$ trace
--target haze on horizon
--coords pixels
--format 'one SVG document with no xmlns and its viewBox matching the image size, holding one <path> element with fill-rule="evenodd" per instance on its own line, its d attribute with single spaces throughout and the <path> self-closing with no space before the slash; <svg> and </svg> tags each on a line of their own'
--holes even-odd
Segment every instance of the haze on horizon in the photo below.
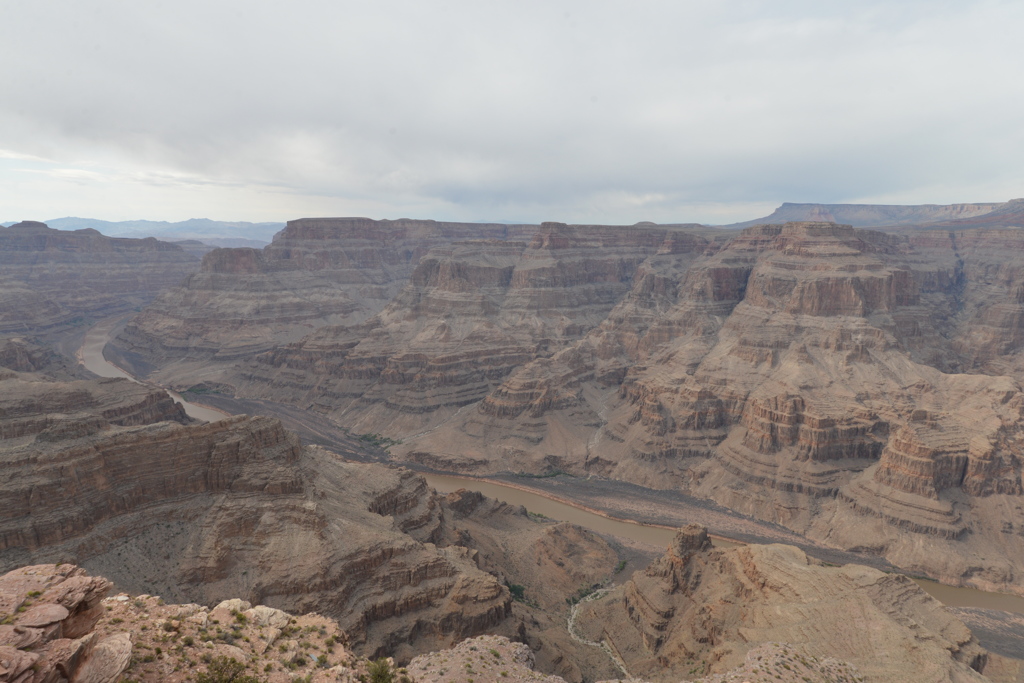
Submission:
<svg viewBox="0 0 1024 683">
<path fill-rule="evenodd" d="M 376 218 L 633 223 L 638 221 L 728 223 L 767 214 L 782 201 L 918 204 L 1005 200 L 1024 195 L 1024 92 L 1018 80 L 1024 69 L 1024 4 L 1017 2 L 814 2 L 798 0 L 717 2 L 325 2 L 132 3 L 125 0 L 5 2 L 0 30 L 0 220 L 45 219 L 68 215 L 106 219 L 279 221 L 313 215 L 364 215 Z"/>
</svg>

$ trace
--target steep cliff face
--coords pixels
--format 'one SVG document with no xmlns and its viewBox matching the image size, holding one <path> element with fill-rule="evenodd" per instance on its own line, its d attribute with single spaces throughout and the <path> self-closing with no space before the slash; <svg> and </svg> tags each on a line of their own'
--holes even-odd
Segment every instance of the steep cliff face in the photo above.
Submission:
<svg viewBox="0 0 1024 683">
<path fill-rule="evenodd" d="M 450 469 L 536 471 L 555 468 L 618 478 L 658 488 L 678 487 L 839 546 L 882 553 L 894 562 L 950 581 L 1022 591 L 1024 580 L 1013 568 L 1024 558 L 1024 546 L 1013 530 L 1020 503 L 1022 398 L 1019 377 L 1019 231 L 981 230 L 890 235 L 826 223 L 752 227 L 726 244 L 711 244 L 699 249 L 666 247 L 640 267 L 632 290 L 599 325 L 572 346 L 516 369 L 486 398 L 430 433 L 408 437 L 393 453 Z"/>
<path fill-rule="evenodd" d="M 152 239 L 109 238 L 92 229 L 69 231 L 51 229 L 42 223 L 27 221 L 6 228 L 0 227 L 0 268 L 2 272 L 0 287 L 0 333 L 33 333 L 70 326 L 83 317 L 96 317 L 125 312 L 149 302 L 161 291 L 178 285 L 183 278 L 197 269 L 199 260 L 176 245 Z"/>
<path fill-rule="evenodd" d="M 486 398 L 511 372 L 539 358 L 550 358 L 597 326 L 630 290 L 639 266 L 662 247 L 670 231 L 659 227 L 570 226 L 546 222 L 530 242 L 476 241 L 435 248 L 423 257 L 407 285 L 383 311 L 359 327 L 324 327 L 300 343 L 265 354 L 242 370 L 236 385 L 240 394 L 316 406 L 361 432 L 407 433 L 429 429 L 464 407 Z M 692 233 L 687 238 L 699 249 L 709 240 Z"/>
<path fill-rule="evenodd" d="M 234 361 L 282 344 L 296 341 L 323 325 L 355 325 L 383 309 L 405 284 L 423 255 L 432 247 L 463 239 L 507 239 L 529 233 L 529 226 L 449 223 L 411 220 L 379 221 L 361 218 L 291 220 L 265 249 L 218 249 L 204 256 L 202 269 L 177 288 L 166 293 L 132 320 L 115 342 L 118 347 L 141 360 L 140 367 L 165 367 L 174 362 L 174 380 L 209 379 L 208 361 Z"/>
<path fill-rule="evenodd" d="M 477 568 L 474 552 L 462 546 L 439 547 L 416 540 L 406 532 L 421 529 L 428 539 L 442 523 L 440 503 L 419 479 L 399 470 L 344 462 L 326 451 L 304 447 L 274 419 L 241 416 L 203 425 L 169 423 L 166 418 L 186 419 L 166 396 L 122 380 L 62 383 L 31 381 L 10 375 L 2 383 L 5 402 L 0 407 L 0 567 L 6 569 L 42 561 L 73 561 L 108 576 L 123 589 L 209 603 L 234 595 L 300 611 L 317 610 L 339 618 L 356 648 L 369 654 L 385 651 L 407 657 L 501 625 L 510 614 L 510 594 L 495 577 Z"/>
<path fill-rule="evenodd" d="M 907 578 L 853 565 L 842 567 L 815 566 L 799 549 L 783 545 L 750 546 L 721 550 L 712 548 L 705 530 L 694 525 L 681 530 L 665 555 L 622 586 L 597 600 L 583 603 L 576 620 L 580 632 L 590 640 L 606 640 L 634 677 L 670 681 L 692 673 L 723 673 L 742 664 L 748 651 L 764 642 L 786 642 L 804 656 L 837 658 L 854 664 L 865 681 L 982 681 L 987 655 L 964 625 Z"/>
</svg>

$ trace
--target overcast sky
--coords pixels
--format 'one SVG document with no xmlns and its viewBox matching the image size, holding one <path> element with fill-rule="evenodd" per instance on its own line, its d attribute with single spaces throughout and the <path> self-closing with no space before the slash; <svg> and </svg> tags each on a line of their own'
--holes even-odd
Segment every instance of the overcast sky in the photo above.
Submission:
<svg viewBox="0 0 1024 683">
<path fill-rule="evenodd" d="M 275 221 L 307 216 L 625 223 L 640 221 L 725 223 L 765 215 L 782 201 L 901 203 L 1000 201 L 1024 195 L 1024 2 L 864 1 L 813 0 L 624 2 L 366 1 L 315 0 L 222 2 L 211 0 L 0 0 L 0 220 L 43 219 L 72 215 L 108 219 Z"/>
</svg>

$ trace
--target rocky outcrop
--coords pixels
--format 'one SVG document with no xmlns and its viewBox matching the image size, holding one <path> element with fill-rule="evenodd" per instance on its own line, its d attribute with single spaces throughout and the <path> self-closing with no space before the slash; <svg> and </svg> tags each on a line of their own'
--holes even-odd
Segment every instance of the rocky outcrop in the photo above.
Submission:
<svg viewBox="0 0 1024 683">
<path fill-rule="evenodd" d="M 72 683 L 113 683 L 130 664 L 132 653 L 131 635 L 122 628 L 113 633 L 98 633 L 95 627 L 104 614 L 102 600 L 112 585 L 105 578 L 88 576 L 81 568 L 66 564 L 27 566 L 0 576 L 0 681 L 15 683 L 67 682 Z"/>
<path fill-rule="evenodd" d="M 169 604 L 157 596 L 119 594 L 105 598 L 112 584 L 71 564 L 26 566 L 0 577 L 0 680 L 21 683 L 112 683 L 129 680 L 145 683 L 185 683 L 205 674 L 214 680 L 235 680 L 231 677 L 244 675 L 268 683 L 288 683 L 299 677 L 312 683 L 366 680 L 372 663 L 346 649 L 347 635 L 335 621 L 316 614 L 294 615 L 264 605 L 254 606 L 240 599 L 225 600 L 210 608 L 195 604 Z"/>
<path fill-rule="evenodd" d="M 652 680 L 677 680 L 691 673 L 712 674 L 743 666 L 748 651 L 766 642 L 786 643 L 804 655 L 822 659 L 833 657 L 853 664 L 865 681 L 982 681 L 987 655 L 964 625 L 907 578 L 855 565 L 833 567 L 816 565 L 795 547 L 777 545 L 749 546 L 720 550 L 711 547 L 704 529 L 693 525 L 681 530 L 665 555 L 619 588 L 582 606 L 577 622 L 581 632 L 592 641 L 604 640 L 624 662 L 631 675 Z"/>
<path fill-rule="evenodd" d="M 424 683 L 440 683 L 446 681 L 463 683 L 517 683 L 525 681 L 539 681 L 543 683 L 558 683 L 564 679 L 554 676 L 543 676 L 536 672 L 533 653 L 525 644 L 512 642 L 501 636 L 482 636 L 464 641 L 454 648 L 417 657 L 409 665 L 408 670 L 411 677 Z M 750 650 L 743 665 L 729 672 L 699 679 L 693 683 L 855 683 L 862 680 L 855 667 L 833 658 L 818 658 L 803 652 L 799 648 L 783 643 L 768 643 Z M 644 679 L 634 678 L 638 683 Z"/>
<path fill-rule="evenodd" d="M 0 286 L 0 334 L 22 334 L 65 329 L 78 323 L 84 318 L 105 316 L 126 312 L 150 302 L 162 290 L 177 286 L 183 278 L 197 269 L 199 260 L 177 246 L 151 238 L 144 239 L 110 238 L 92 229 L 69 231 L 51 229 L 42 223 L 27 221 L 6 228 L 0 227 L 0 265 L 3 281 Z"/>
<path fill-rule="evenodd" d="M 507 638 L 499 636 L 482 636 L 468 639 L 451 649 L 419 656 L 412 660 L 408 667 L 409 675 L 419 683 L 465 682 L 469 680 L 482 683 L 523 683 L 527 682 L 548 683 L 565 683 L 562 678 L 555 676 L 545 676 L 535 671 L 534 654 L 526 644 L 510 642 Z"/>
<path fill-rule="evenodd" d="M 175 381 L 184 382 L 195 373 L 209 380 L 209 361 L 236 361 L 280 344 L 295 342 L 323 325 L 355 325 L 381 310 L 403 288 L 421 258 L 430 248 L 463 239 L 508 239 L 528 233 L 528 226 L 450 223 L 416 220 L 378 221 L 362 218 L 292 220 L 264 249 L 217 249 L 204 256 L 201 270 L 177 288 L 166 293 L 132 320 L 115 342 L 128 359 L 135 357 L 140 368 L 162 367 L 175 361 Z"/>
</svg>

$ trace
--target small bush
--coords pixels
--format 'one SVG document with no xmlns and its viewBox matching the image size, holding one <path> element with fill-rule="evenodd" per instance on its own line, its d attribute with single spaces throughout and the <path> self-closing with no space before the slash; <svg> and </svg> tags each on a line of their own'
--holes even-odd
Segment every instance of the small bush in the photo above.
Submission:
<svg viewBox="0 0 1024 683">
<path fill-rule="evenodd" d="M 254 676 L 244 674 L 245 665 L 235 659 L 221 656 L 214 659 L 209 663 L 207 672 L 199 674 L 196 678 L 196 683 L 260 683 L 259 679 Z"/>
<path fill-rule="evenodd" d="M 394 674 L 388 661 L 384 657 L 370 663 L 368 669 L 369 673 L 370 683 L 394 683 Z"/>
</svg>

